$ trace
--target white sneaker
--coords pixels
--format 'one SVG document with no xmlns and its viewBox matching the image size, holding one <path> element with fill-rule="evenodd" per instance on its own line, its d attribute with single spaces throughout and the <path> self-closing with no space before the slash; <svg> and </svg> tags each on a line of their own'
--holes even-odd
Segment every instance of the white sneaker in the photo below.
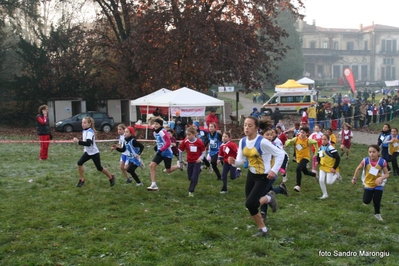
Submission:
<svg viewBox="0 0 399 266">
<path fill-rule="evenodd" d="M 141 158 L 140 160 L 140 168 L 144 170 L 145 169 L 145 165 L 143 161 L 142 160 Z"/>
<path fill-rule="evenodd" d="M 136 183 L 136 186 L 143 186 L 143 185 L 142 181 L 141 183 Z"/>
<path fill-rule="evenodd" d="M 333 177 L 334 178 L 336 179 L 334 180 L 339 180 L 337 181 L 342 182 L 342 175 L 341 177 L 340 173 L 336 172 Z"/>
<path fill-rule="evenodd" d="M 319 198 L 320 199 L 327 199 L 328 197 L 328 195 L 324 195 Z"/>
<path fill-rule="evenodd" d="M 156 184 L 154 185 L 149 186 L 151 187 L 147 187 L 147 190 L 150 191 L 158 191 L 158 188 Z"/>
<path fill-rule="evenodd" d="M 383 219 L 380 214 L 375 214 L 374 216 L 377 220 L 382 221 L 383 221 Z"/>
<path fill-rule="evenodd" d="M 296 192 L 300 192 L 300 186 L 296 185 L 294 188 L 294 189 Z"/>
<path fill-rule="evenodd" d="M 211 173 L 212 175 L 213 171 L 212 167 L 211 165 L 208 169 L 209 173 Z"/>
<path fill-rule="evenodd" d="M 188 195 L 190 197 L 194 197 L 194 193 L 193 192 L 189 192 Z"/>
<path fill-rule="evenodd" d="M 181 162 L 177 161 L 176 165 L 180 168 L 180 163 Z"/>
<path fill-rule="evenodd" d="M 166 169 L 163 169 L 163 172 L 166 172 Z"/>
<path fill-rule="evenodd" d="M 284 183 L 288 181 L 287 175 L 284 175 L 282 178 L 282 182 Z"/>
</svg>

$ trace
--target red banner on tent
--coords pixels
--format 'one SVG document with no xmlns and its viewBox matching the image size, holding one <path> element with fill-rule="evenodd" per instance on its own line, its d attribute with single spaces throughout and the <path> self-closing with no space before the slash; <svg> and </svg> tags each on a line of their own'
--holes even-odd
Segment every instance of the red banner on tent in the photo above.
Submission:
<svg viewBox="0 0 399 266">
<path fill-rule="evenodd" d="M 354 77 L 352 72 L 350 68 L 345 68 L 344 70 L 344 74 L 350 86 L 353 93 L 354 95 L 356 92 L 356 90 Z"/>
</svg>

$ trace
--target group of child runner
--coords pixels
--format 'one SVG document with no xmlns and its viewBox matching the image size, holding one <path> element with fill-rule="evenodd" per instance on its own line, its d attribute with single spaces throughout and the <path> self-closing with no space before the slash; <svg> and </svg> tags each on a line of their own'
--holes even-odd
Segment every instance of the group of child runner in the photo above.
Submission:
<svg viewBox="0 0 399 266">
<path fill-rule="evenodd" d="M 302 173 L 314 177 L 319 184 L 323 194 L 320 199 L 328 198 L 326 185 L 342 179 L 339 167 L 341 158 L 345 153 L 348 160 L 353 134 L 349 124 L 344 124 L 343 130 L 339 134 L 341 141 L 341 156 L 336 148 L 337 140 L 332 130 L 328 129 L 323 134 L 321 125 L 315 125 L 313 134 L 308 127 L 295 123 L 294 128 L 283 131 L 279 125 L 276 129 L 263 129 L 258 119 L 254 117 L 247 117 L 244 122 L 244 129 L 245 137 L 240 140 L 239 145 L 231 141 L 230 132 L 221 133 L 212 122 L 209 126 L 209 132 L 201 131 L 198 121 L 186 129 L 186 137 L 178 146 L 172 132 L 163 128 L 163 119 L 156 119 L 153 126 L 156 143 L 156 153 L 149 166 L 150 170 L 151 184 L 146 190 L 155 191 L 159 189 L 156 182 L 156 168 L 163 160 L 165 167 L 165 172 L 170 173 L 186 165 L 189 183 L 188 196 L 193 197 L 203 164 L 214 172 L 222 182 L 221 194 L 228 193 L 227 184 L 228 173 L 232 180 L 240 176 L 241 170 L 237 167 L 245 163 L 248 169 L 245 187 L 246 207 L 258 226 L 258 230 L 253 236 L 264 236 L 269 233 L 265 225 L 267 205 L 271 207 L 274 213 L 277 209 L 276 194 L 289 195 L 286 185 L 287 177 L 288 155 L 284 149 L 290 146 L 294 146 L 294 159 L 297 163 L 296 170 L 296 183 L 294 190 L 300 193 L 301 187 Z M 362 171 L 362 179 L 364 186 L 363 203 L 368 204 L 373 200 L 376 219 L 383 220 L 380 213 L 380 206 L 383 188 L 389 175 L 389 167 L 388 162 L 399 155 L 399 137 L 397 128 L 390 129 L 389 124 L 385 124 L 378 141 L 378 145 L 370 145 L 368 149 L 368 157 L 364 158 L 354 172 L 352 183 L 356 184 L 358 174 Z M 144 164 L 140 157 L 145 147 L 135 138 L 135 132 L 133 127 L 120 124 L 117 131 L 120 136 L 119 145 L 113 144 L 110 150 L 116 150 L 122 153 L 120 157 L 120 167 L 127 183 L 131 183 L 133 178 L 138 186 L 144 186 L 135 171 L 138 167 L 145 168 Z M 101 166 L 100 154 L 95 142 L 94 120 L 90 117 L 82 119 L 82 141 L 74 137 L 73 141 L 84 146 L 84 153 L 78 162 L 79 181 L 76 187 L 81 187 L 85 184 L 83 164 L 91 158 L 99 171 L 103 172 L 108 178 L 111 186 L 115 186 L 115 177 L 108 170 Z M 273 188 L 273 183 L 277 180 L 278 173 L 281 173 L 283 181 L 279 186 Z M 394 176 L 399 174 L 398 163 L 392 162 Z M 172 166 L 172 159 L 175 155 L 178 160 L 177 164 Z M 293 131 L 293 138 L 287 139 L 286 133 Z M 308 171 L 308 165 L 312 159 L 312 171 Z M 223 165 L 221 175 L 218 169 L 218 163 Z M 185 163 L 183 159 L 183 153 L 187 153 Z M 380 149 L 382 145 L 382 157 L 379 156 Z M 205 155 L 208 147 L 208 156 Z M 318 165 L 319 171 L 315 170 Z"/>
</svg>

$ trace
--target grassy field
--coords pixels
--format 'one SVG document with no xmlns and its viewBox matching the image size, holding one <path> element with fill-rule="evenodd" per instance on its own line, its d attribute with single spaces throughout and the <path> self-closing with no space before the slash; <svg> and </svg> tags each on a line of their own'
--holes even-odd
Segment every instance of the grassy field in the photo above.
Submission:
<svg viewBox="0 0 399 266">
<path fill-rule="evenodd" d="M 382 201 L 382 222 L 375 219 L 372 205 L 366 207 L 362 203 L 362 184 L 353 186 L 350 181 L 355 168 L 366 153 L 366 146 L 354 145 L 350 160 L 343 160 L 341 164 L 344 181 L 328 187 L 330 198 L 320 201 L 321 189 L 312 177 L 303 177 L 302 192 L 293 192 L 295 163 L 290 163 L 288 170 L 290 198 L 278 194 L 279 210 L 268 215 L 267 224 L 271 234 L 263 239 L 250 237 L 257 229 L 244 204 L 244 177 L 229 182 L 229 194 L 220 194 L 221 184 L 213 174 L 203 171 L 193 199 L 188 197 L 188 182 L 185 172 L 178 171 L 168 175 L 162 172 L 162 166 L 157 169 L 159 192 L 148 192 L 145 187 L 150 185 L 149 168 L 136 170 L 146 186 L 137 188 L 134 184 L 125 184 L 119 168 L 119 153 L 110 151 L 110 143 L 100 143 L 101 157 L 104 166 L 117 176 L 117 184 L 111 188 L 106 177 L 95 169 L 94 164 L 90 161 L 85 164 L 86 184 L 81 188 L 75 188 L 78 178 L 76 163 L 82 153 L 82 146 L 70 143 L 50 144 L 50 160 L 38 162 L 39 144 L 29 143 L 0 143 L 0 190 L 1 204 L 0 265 L 324 265 L 397 265 L 399 253 L 398 195 L 399 189 L 397 177 L 393 177 L 387 182 Z M 146 143 L 143 157 L 147 165 L 153 156 L 152 143 Z M 19 139 L 18 136 L 4 137 L 2 139 Z"/>
</svg>

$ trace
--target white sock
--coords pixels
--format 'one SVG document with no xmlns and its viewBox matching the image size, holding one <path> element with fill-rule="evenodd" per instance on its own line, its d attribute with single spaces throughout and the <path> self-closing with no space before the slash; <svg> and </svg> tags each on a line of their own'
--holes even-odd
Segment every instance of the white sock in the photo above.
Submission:
<svg viewBox="0 0 399 266">
<path fill-rule="evenodd" d="M 263 227 L 262 230 L 263 232 L 267 232 L 268 231 L 267 227 Z"/>
<path fill-rule="evenodd" d="M 268 204 L 271 200 L 271 197 L 268 195 L 266 195 L 266 196 L 268 200 Z"/>
<path fill-rule="evenodd" d="M 151 186 L 156 186 L 156 182 L 152 182 Z"/>
</svg>

